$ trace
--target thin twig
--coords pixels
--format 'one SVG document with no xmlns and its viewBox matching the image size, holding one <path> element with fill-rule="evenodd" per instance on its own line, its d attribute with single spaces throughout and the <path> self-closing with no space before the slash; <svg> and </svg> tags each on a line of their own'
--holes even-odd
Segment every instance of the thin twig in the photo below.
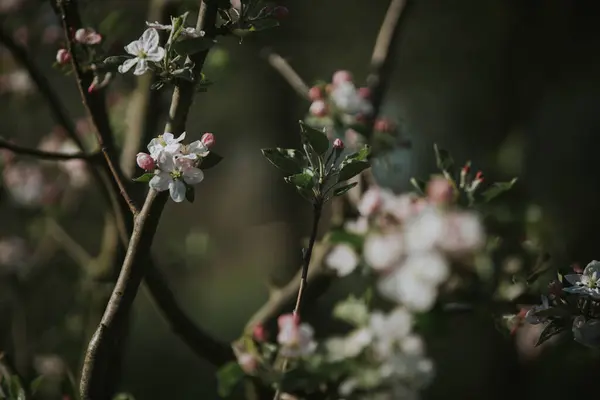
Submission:
<svg viewBox="0 0 600 400">
<path fill-rule="evenodd" d="M 261 51 L 261 55 L 266 58 L 269 63 L 274 69 L 280 73 L 280 74 L 300 96 L 309 101 L 309 88 L 303 80 L 284 58 L 274 52 L 269 48 L 266 48 Z"/>
<path fill-rule="evenodd" d="M 121 195 L 127 204 L 132 214 L 137 215 L 139 211 L 135 203 L 127 191 L 119 167 L 115 148 L 110 126 L 105 109 L 106 105 L 103 96 L 98 96 L 98 92 L 88 93 L 87 89 L 93 78 L 89 73 L 84 73 L 81 67 L 74 51 L 74 36 L 71 32 L 81 27 L 81 23 L 79 15 L 77 11 L 77 5 L 75 0 L 58 0 L 57 5 L 61 15 L 64 34 L 67 39 L 67 49 L 71 56 L 71 62 L 83 104 L 89 116 L 107 165 L 119 190 Z M 106 118 L 100 118 L 100 116 L 106 116 Z"/>
<path fill-rule="evenodd" d="M 0 138 L 0 149 L 6 149 L 16 154 L 29 156 L 41 159 L 52 160 L 63 160 L 82 159 L 91 161 L 96 160 L 101 153 L 100 152 L 88 153 L 78 152 L 80 153 L 67 153 L 49 152 L 31 148 L 20 146 Z"/>
<path fill-rule="evenodd" d="M 381 107 L 392 71 L 392 67 L 394 59 L 394 52 L 399 34 L 400 19 L 404 11 L 409 0 L 391 0 L 391 1 L 379 31 L 373 51 L 370 64 L 370 72 L 367 78 L 367 84 L 371 93 L 371 102 L 373 106 L 373 112 L 367 123 L 370 130 L 372 130 L 374 122 L 379 114 Z"/>
</svg>

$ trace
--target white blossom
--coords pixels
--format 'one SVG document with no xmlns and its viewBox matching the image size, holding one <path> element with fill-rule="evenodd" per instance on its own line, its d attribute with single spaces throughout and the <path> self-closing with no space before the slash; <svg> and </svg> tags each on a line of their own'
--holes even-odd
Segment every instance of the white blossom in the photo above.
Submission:
<svg viewBox="0 0 600 400">
<path fill-rule="evenodd" d="M 192 160 L 195 160 L 201 157 L 206 157 L 209 153 L 209 149 L 201 140 L 197 140 L 187 145 L 182 145 L 180 149 L 180 157 L 185 158 Z"/>
<path fill-rule="evenodd" d="M 595 260 L 587 265 L 582 274 L 573 274 L 565 275 L 565 279 L 574 286 L 563 288 L 563 290 L 569 293 L 584 295 L 588 295 L 596 299 L 600 299 L 600 262 Z"/>
<path fill-rule="evenodd" d="M 426 253 L 419 253 L 408 257 L 401 268 L 414 274 L 418 278 L 431 285 L 437 285 L 448 279 L 450 272 L 450 267 L 445 257 L 443 257 L 439 252 L 430 252 Z"/>
<path fill-rule="evenodd" d="M 159 155 L 157 162 L 159 167 L 155 172 L 155 176 L 150 180 L 149 184 L 152 189 L 159 191 L 169 190 L 171 198 L 176 202 L 181 202 L 185 199 L 186 189 L 186 185 L 193 185 L 199 183 L 203 180 L 204 176 L 203 172 L 198 168 L 194 167 L 192 162 L 187 159 L 177 157 L 167 152 L 164 152 Z"/>
<path fill-rule="evenodd" d="M 179 153 L 183 145 L 180 142 L 185 139 L 186 133 L 184 132 L 176 139 L 172 133 L 167 132 L 151 140 L 147 147 L 151 156 L 156 160 L 158 160 L 158 156 L 163 152 L 168 154 L 175 155 Z"/>
<path fill-rule="evenodd" d="M 285 357 L 296 358 L 311 354 L 316 350 L 316 343 L 313 339 L 314 331 L 310 325 L 304 323 L 300 324 L 297 318 L 291 314 L 290 314 L 280 316 L 278 320 L 279 330 L 277 340 L 280 345 L 280 354 Z"/>
<path fill-rule="evenodd" d="M 445 224 L 444 215 L 436 207 L 428 207 L 414 218 L 407 221 L 405 230 L 406 238 L 406 246 L 408 252 L 426 252 L 432 250 L 439 242 L 444 234 Z"/>
<path fill-rule="evenodd" d="M 337 272 L 337 275 L 342 277 L 348 275 L 354 271 L 359 261 L 357 254 L 351 246 L 347 244 L 337 244 L 328 255 L 326 259 L 326 264 Z"/>
<path fill-rule="evenodd" d="M 374 345 L 380 358 L 386 358 L 394 351 L 393 347 L 397 344 L 410 333 L 412 329 L 413 319 L 412 315 L 405 307 L 398 307 L 390 313 L 386 315 L 378 311 L 373 312 L 370 319 L 369 327 L 375 339 Z"/>
<path fill-rule="evenodd" d="M 444 234 L 440 237 L 440 247 L 444 250 L 450 253 L 459 253 L 472 252 L 483 246 L 485 237 L 484 229 L 478 216 L 472 213 L 462 212 L 449 213 L 445 218 Z"/>
<path fill-rule="evenodd" d="M 362 97 L 360 95 L 353 83 L 349 81 L 344 81 L 335 85 L 331 93 L 331 98 L 339 110 L 346 114 L 355 115 L 359 114 L 364 115 L 369 115 L 372 111 L 372 107 L 371 103 Z"/>
<path fill-rule="evenodd" d="M 366 328 L 362 328 L 352 332 L 352 333 L 345 337 L 335 337 L 328 340 L 325 344 L 328 354 L 329 361 L 333 362 L 340 361 L 349 358 L 353 358 L 359 355 L 364 349 L 370 345 L 373 339 L 372 332 Z"/>
<path fill-rule="evenodd" d="M 121 73 L 126 73 L 135 65 L 136 67 L 134 71 L 134 75 L 141 75 L 148 71 L 149 67 L 148 62 L 159 62 L 165 57 L 165 49 L 159 45 L 159 35 L 156 29 L 151 28 L 146 30 L 138 40 L 132 42 L 125 47 L 126 52 L 134 57 L 125 61 L 117 70 Z"/>
<path fill-rule="evenodd" d="M 394 231 L 390 233 L 378 233 L 369 235 L 364 242 L 363 253 L 366 262 L 375 270 L 383 270 L 391 268 L 399 262 L 404 250 L 404 243 L 402 233 Z"/>
<path fill-rule="evenodd" d="M 378 288 L 381 294 L 388 299 L 404 305 L 412 311 L 423 312 L 430 310 L 434 305 L 437 295 L 437 290 L 436 286 L 418 277 L 411 269 L 399 268 L 380 280 L 378 284 Z"/>
</svg>

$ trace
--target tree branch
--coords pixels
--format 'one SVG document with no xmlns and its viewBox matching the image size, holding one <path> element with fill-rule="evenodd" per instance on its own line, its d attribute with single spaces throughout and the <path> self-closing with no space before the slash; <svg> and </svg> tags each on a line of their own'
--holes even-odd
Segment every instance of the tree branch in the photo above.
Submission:
<svg viewBox="0 0 600 400">
<path fill-rule="evenodd" d="M 52 160 L 62 160 L 83 159 L 92 162 L 98 159 L 98 156 L 102 154 L 98 152 L 90 153 L 65 153 L 49 152 L 31 148 L 20 146 L 0 138 L 0 149 L 6 149 L 16 154 L 29 156 L 41 159 Z"/>
<path fill-rule="evenodd" d="M 117 155 L 108 118 L 104 97 L 98 90 L 89 94 L 87 90 L 93 79 L 93 75 L 89 72 L 83 72 L 75 54 L 74 49 L 75 45 L 73 32 L 82 26 L 78 11 L 76 0 L 57 0 L 57 6 L 60 11 L 64 33 L 67 40 L 67 49 L 71 56 L 71 61 L 79 90 L 83 104 L 90 118 L 100 146 L 110 173 L 111 173 L 121 195 L 127 204 L 132 214 L 137 215 L 139 210 L 126 189 L 121 172 L 118 166 Z"/>
<path fill-rule="evenodd" d="M 270 48 L 266 48 L 261 51 L 261 55 L 266 58 L 269 63 L 289 84 L 296 92 L 300 96 L 306 100 L 310 100 L 309 93 L 309 88 L 303 80 L 284 58 L 274 52 Z"/>
<path fill-rule="evenodd" d="M 161 214 L 168 197 L 168 192 L 158 193 L 151 189 L 149 192 L 142 210 L 135 219 L 134 229 L 120 274 L 101 322 L 90 342 L 84 363 L 80 385 L 81 396 L 83 400 L 105 400 L 109 394 L 105 393 L 105 384 L 106 376 L 110 370 L 114 344 L 121 339 L 121 332 L 144 274 L 149 258 L 150 249 Z M 164 130 L 176 134 L 183 133 L 195 90 L 195 84 L 187 81 L 177 81 L 173 93 L 168 122 Z M 217 3 L 212 1 L 202 1 L 196 29 L 205 31 L 207 37 L 215 38 Z M 199 77 L 208 53 L 207 50 L 196 54 L 189 60 L 195 64 L 194 70 L 195 80 Z"/>
</svg>

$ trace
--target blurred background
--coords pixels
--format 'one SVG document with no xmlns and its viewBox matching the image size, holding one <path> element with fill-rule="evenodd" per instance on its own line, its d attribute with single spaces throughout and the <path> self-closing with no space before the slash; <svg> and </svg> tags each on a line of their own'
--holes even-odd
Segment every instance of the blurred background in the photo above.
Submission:
<svg viewBox="0 0 600 400">
<path fill-rule="evenodd" d="M 600 128 L 600 54 L 599 3 L 593 1 L 535 0 L 418 0 L 408 8 L 401 29 L 392 79 L 382 113 L 399 123 L 413 147 L 392 152 L 385 170 L 376 171 L 382 185 L 408 191 L 410 176 L 425 177 L 434 170 L 433 142 L 449 150 L 459 164 L 470 159 L 494 181 L 520 177 L 508 208 L 525 203 L 538 205 L 545 224 L 544 239 L 554 264 L 562 266 L 598 258 L 600 207 L 600 165 L 597 156 Z M 291 11 L 279 28 L 245 38 L 223 37 L 211 53 L 204 72 L 215 85 L 197 96 L 187 124 L 188 138 L 199 139 L 204 131 L 216 134 L 215 150 L 226 159 L 207 173 L 205 181 L 197 187 L 195 203 L 167 204 L 151 253 L 186 311 L 205 329 L 223 341 L 232 341 L 240 335 L 247 320 L 268 298 L 268 285 L 283 285 L 299 268 L 300 244 L 310 229 L 310 208 L 262 157 L 260 148 L 298 145 L 298 120 L 304 118 L 308 107 L 260 54 L 266 46 L 283 56 L 309 84 L 330 78 L 337 69 L 350 69 L 359 83 L 366 77 L 372 49 L 388 0 L 288 0 L 282 3 Z M 81 163 L 41 162 L 3 152 L 0 197 L 0 346 L 21 370 L 53 375 L 65 366 L 78 375 L 82 351 L 102 312 L 101 298 L 111 291 L 109 281 L 94 279 L 93 266 L 113 233 L 105 223 L 107 207 Z M 537 337 L 525 330 L 513 337 L 503 336 L 491 315 L 440 316 L 426 335 L 438 369 L 437 379 L 424 397 L 434 399 L 556 399 L 595 391 L 600 365 L 599 355 L 569 343 L 533 350 Z M 217 399 L 215 369 L 191 353 L 160 317 L 143 288 L 138 294 L 125 351 L 121 389 L 140 399 Z M 65 104 L 84 142 L 94 142 L 73 78 L 53 67 L 57 50 L 65 45 L 61 28 L 48 0 L 0 0 L 0 27 L 25 49 Z M 63 151 L 63 136 L 35 85 L 7 49 L 0 47 L 0 136 L 24 146 Z M 80 0 L 83 21 L 105 37 L 108 55 L 122 54 L 122 46 L 139 37 L 147 19 L 158 19 L 156 7 L 170 7 L 176 12 L 197 11 L 196 1 L 165 2 L 157 0 Z M 118 75 L 106 90 L 116 142 L 122 144 L 139 117 L 135 77 Z M 161 133 L 171 92 L 164 89 L 154 106 L 154 135 Z M 349 289 L 337 285 L 317 303 L 320 310 Z M 319 310 L 312 315 L 314 325 L 325 324 L 329 314 Z"/>
</svg>

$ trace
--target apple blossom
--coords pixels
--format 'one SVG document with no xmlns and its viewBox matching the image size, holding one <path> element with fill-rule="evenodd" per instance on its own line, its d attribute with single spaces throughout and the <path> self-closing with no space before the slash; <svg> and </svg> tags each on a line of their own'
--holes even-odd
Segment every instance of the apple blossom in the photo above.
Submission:
<svg viewBox="0 0 600 400">
<path fill-rule="evenodd" d="M 71 61 L 71 56 L 68 50 L 63 48 L 62 48 L 57 51 L 56 60 L 58 64 L 62 65 L 66 64 Z"/>
<path fill-rule="evenodd" d="M 352 115 L 369 115 L 372 111 L 372 106 L 370 102 L 361 97 L 353 83 L 349 81 L 341 81 L 335 85 L 331 93 L 331 99 L 339 110 L 344 113 Z"/>
<path fill-rule="evenodd" d="M 323 117 L 326 116 L 328 111 L 326 103 L 322 100 L 314 100 L 309 109 L 309 112 L 315 116 L 319 117 Z"/>
<path fill-rule="evenodd" d="M 200 140 L 206 147 L 206 148 L 210 149 L 215 143 L 215 139 L 214 134 L 210 133 L 206 132 L 208 133 L 204 133 Z"/>
<path fill-rule="evenodd" d="M 169 190 L 171 198 L 176 202 L 181 202 L 185 199 L 186 189 L 186 185 L 193 185 L 201 182 L 204 177 L 204 173 L 198 168 L 194 167 L 192 161 L 188 159 L 179 157 L 167 152 L 161 152 L 157 160 L 158 168 L 155 172 L 155 176 L 150 180 L 149 184 L 152 189 L 159 191 Z"/>
<path fill-rule="evenodd" d="M 385 270 L 394 267 L 400 260 L 405 251 L 404 238 L 401 232 L 394 231 L 389 233 L 375 233 L 367 236 L 363 248 L 363 255 L 366 262 L 375 270 Z"/>
<path fill-rule="evenodd" d="M 148 62 L 159 62 L 165 57 L 165 49 L 159 45 L 159 35 L 156 29 L 152 28 L 146 30 L 138 40 L 132 42 L 125 47 L 126 52 L 135 57 L 126 60 L 117 70 L 121 73 L 126 73 L 135 65 L 136 67 L 134 71 L 134 75 L 141 75 L 149 70 L 149 66 Z"/>
<path fill-rule="evenodd" d="M 310 325 L 304 323 L 300 324 L 298 317 L 291 314 L 287 314 L 279 317 L 278 321 L 279 329 L 277 340 L 280 345 L 280 354 L 285 357 L 295 358 L 307 355 L 313 353 L 316 348 L 316 344 L 313 340 L 314 331 Z"/>
<path fill-rule="evenodd" d="M 152 157 L 157 160 L 159 155 L 163 152 L 168 153 L 174 155 L 180 152 L 182 146 L 181 141 L 185 140 L 186 133 L 184 132 L 176 139 L 173 134 L 169 132 L 166 132 L 151 140 L 147 147 Z"/>
<path fill-rule="evenodd" d="M 353 78 L 351 73 L 349 71 L 343 70 L 339 70 L 334 73 L 332 79 L 333 86 L 348 82 L 352 82 Z"/>
<path fill-rule="evenodd" d="M 146 153 L 141 152 L 137 154 L 136 158 L 136 162 L 138 166 L 146 171 L 153 171 L 155 168 L 155 160 L 150 155 Z"/>
<path fill-rule="evenodd" d="M 328 255 L 326 259 L 326 264 L 331 268 L 336 271 L 338 276 L 346 276 L 353 272 L 358 264 L 359 260 L 357 255 L 353 248 L 347 244 L 337 244 Z"/>
</svg>

